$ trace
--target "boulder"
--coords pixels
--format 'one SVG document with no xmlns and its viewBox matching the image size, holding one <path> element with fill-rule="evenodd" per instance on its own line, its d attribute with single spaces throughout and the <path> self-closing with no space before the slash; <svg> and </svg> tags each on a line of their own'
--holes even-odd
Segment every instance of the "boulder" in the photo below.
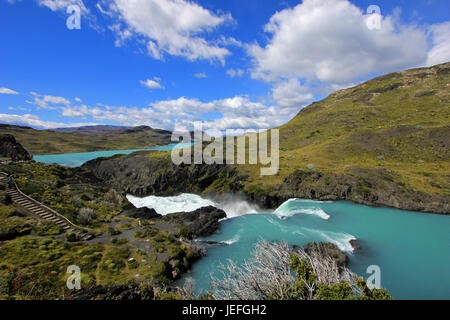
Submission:
<svg viewBox="0 0 450 320">
<path fill-rule="evenodd" d="M 135 207 L 127 209 L 122 213 L 129 217 L 137 219 L 147 219 L 145 220 L 157 218 L 161 216 L 154 209 L 150 209 L 145 207 L 141 208 L 133 208 Z"/>
<path fill-rule="evenodd" d="M 349 257 L 334 244 L 330 243 L 318 242 L 320 243 L 313 242 L 309 242 L 305 248 L 305 251 L 309 254 L 316 253 L 320 256 L 324 258 L 329 257 L 336 261 L 337 264 L 340 268 L 348 266 L 349 262 Z"/>
<path fill-rule="evenodd" d="M 218 230 L 220 225 L 219 220 L 226 218 L 226 214 L 223 210 L 216 208 L 212 206 L 203 207 L 191 212 L 184 212 L 169 214 L 160 219 L 164 221 L 175 222 L 182 226 L 186 228 L 193 237 L 205 237 L 211 235 Z"/>
<path fill-rule="evenodd" d="M 17 142 L 14 136 L 9 134 L 4 134 L 0 135 L 0 157 L 8 157 L 13 159 L 22 160 L 26 160 L 29 155 L 28 151 L 23 148 L 21 144 Z"/>
</svg>

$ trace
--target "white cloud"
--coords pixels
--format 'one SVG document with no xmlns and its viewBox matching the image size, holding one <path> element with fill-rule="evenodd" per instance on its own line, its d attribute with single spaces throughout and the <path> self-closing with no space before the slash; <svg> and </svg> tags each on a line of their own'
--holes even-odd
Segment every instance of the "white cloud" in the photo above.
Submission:
<svg viewBox="0 0 450 320">
<path fill-rule="evenodd" d="M 307 91 L 310 89 L 301 86 L 299 81 L 293 78 L 289 80 L 281 82 L 276 85 L 272 88 L 272 96 L 278 105 L 282 107 L 292 107 L 296 106 L 298 107 L 303 106 L 307 103 L 312 101 L 314 97 L 312 93 Z"/>
<path fill-rule="evenodd" d="M 49 109 L 54 110 L 58 109 L 61 105 L 70 105 L 70 101 L 67 99 L 63 97 L 54 96 L 46 95 L 42 95 L 32 91 L 30 93 L 33 97 L 33 101 L 26 100 L 27 103 L 36 105 L 41 108 L 44 109 Z"/>
<path fill-rule="evenodd" d="M 70 5 L 76 5 L 80 8 L 82 13 L 88 13 L 89 11 L 85 5 L 84 4 L 82 0 L 38 0 L 38 4 L 41 6 L 45 6 L 49 8 L 53 11 L 63 11 L 65 12 Z"/>
<path fill-rule="evenodd" d="M 148 79 L 144 81 L 142 79 L 140 82 L 142 85 L 147 87 L 151 89 L 160 89 L 164 88 L 160 85 L 159 81 L 161 80 L 159 78 L 155 77 L 154 80 Z"/>
<path fill-rule="evenodd" d="M 240 69 L 228 69 L 226 72 L 226 74 L 232 78 L 236 77 L 240 77 L 244 74 L 244 70 Z"/>
<path fill-rule="evenodd" d="M 77 102 L 81 103 L 82 101 L 82 99 L 78 97 L 76 97 L 73 99 Z"/>
<path fill-rule="evenodd" d="M 298 112 L 298 107 L 288 107 L 280 108 L 252 100 L 245 96 L 235 96 L 235 97 L 204 102 L 194 98 L 181 97 L 177 99 L 156 101 L 143 108 L 133 107 L 100 105 L 93 108 L 85 105 L 75 106 L 68 106 L 59 108 L 62 116 L 73 118 L 90 119 L 103 122 L 127 126 L 148 125 L 152 127 L 172 130 L 177 126 L 192 127 L 194 121 L 201 121 L 208 115 L 215 114 L 214 120 L 205 120 L 205 129 L 223 130 L 228 129 L 264 129 L 280 125 L 289 120 Z"/>
<path fill-rule="evenodd" d="M 208 77 L 205 72 L 201 72 L 201 73 L 194 74 L 195 77 L 200 79 L 204 78 L 208 78 Z"/>
<path fill-rule="evenodd" d="M 214 129 L 218 130 L 233 129 L 253 129 L 268 128 L 280 125 L 289 120 L 298 112 L 298 108 L 285 108 L 281 109 L 276 107 L 264 104 L 258 101 L 253 101 L 245 96 L 235 96 L 235 97 L 205 102 L 200 101 L 197 99 L 189 99 L 184 97 L 174 100 L 159 101 L 151 104 L 152 110 L 158 112 L 159 118 L 172 118 L 171 126 L 166 129 L 173 129 L 175 124 L 187 127 L 192 126 L 193 121 L 200 121 L 205 114 L 212 113 L 220 113 L 222 117 L 212 120 L 205 121 L 204 125 L 205 129 Z"/>
<path fill-rule="evenodd" d="M 0 94 L 17 95 L 20 93 L 18 92 L 13 90 L 5 87 L 0 87 Z"/>
<path fill-rule="evenodd" d="M 19 115 L 13 114 L 0 114 L 0 122 L 5 123 L 12 124 L 16 124 L 30 126 L 35 128 L 44 129 L 60 128 L 85 126 L 92 125 L 97 125 L 100 123 L 71 123 L 71 124 L 41 120 L 38 116 L 30 114 Z"/>
<path fill-rule="evenodd" d="M 59 105 L 70 105 L 70 101 L 64 97 L 47 95 L 42 95 L 35 92 L 30 92 L 30 94 L 34 97 L 32 101 L 26 101 L 27 103 L 36 105 L 41 108 L 46 109 L 51 109 L 55 110 L 59 108 L 58 104 Z"/>
<path fill-rule="evenodd" d="M 372 30 L 367 27 L 366 21 L 369 16 L 347 0 L 304 0 L 302 4 L 281 11 L 274 14 L 264 28 L 271 36 L 267 44 L 263 47 L 255 43 L 247 47 L 248 54 L 252 57 L 254 64 L 252 72 L 252 77 L 272 81 L 276 81 L 283 78 L 294 78 L 333 83 L 346 83 L 375 72 L 384 72 L 411 67 L 424 63 L 427 53 L 427 40 L 423 30 L 410 26 L 406 26 L 396 22 L 395 18 L 387 16 L 382 17 L 380 30 Z"/>
<path fill-rule="evenodd" d="M 134 35 L 141 37 L 147 42 L 148 54 L 157 59 L 163 59 L 165 53 L 176 56 L 182 56 L 190 60 L 206 59 L 212 61 L 216 60 L 224 64 L 225 58 L 230 52 L 216 43 L 205 38 L 205 34 L 217 27 L 233 20 L 230 14 L 216 14 L 206 9 L 194 2 L 182 0 L 114 0 L 109 6 L 108 12 L 114 15 L 116 23 L 113 28 L 119 38 L 115 45 L 120 45 L 124 40 Z M 240 43 L 232 38 L 224 39 L 220 38 L 217 42 L 222 41 L 235 45 Z"/>
<path fill-rule="evenodd" d="M 67 117 L 78 118 L 86 119 L 86 116 L 90 116 L 95 117 L 101 114 L 102 114 L 102 110 L 100 108 L 94 107 L 96 108 L 91 108 L 85 105 L 82 105 L 78 106 L 70 106 L 62 108 L 61 107 L 62 113 L 62 115 Z"/>
<path fill-rule="evenodd" d="M 430 31 L 433 45 L 428 54 L 426 65 L 430 66 L 443 63 L 450 61 L 450 21 L 441 24 L 437 24 L 430 27 Z"/>
</svg>

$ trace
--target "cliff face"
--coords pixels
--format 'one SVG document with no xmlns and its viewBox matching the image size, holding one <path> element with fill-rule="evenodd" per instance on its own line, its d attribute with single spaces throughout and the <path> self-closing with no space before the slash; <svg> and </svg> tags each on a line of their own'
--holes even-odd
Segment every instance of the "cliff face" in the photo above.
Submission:
<svg viewBox="0 0 450 320">
<path fill-rule="evenodd" d="M 280 127 L 280 169 L 278 175 L 273 177 L 259 177 L 256 170 L 248 166 L 240 166 L 240 173 L 250 175 L 244 189 L 251 197 L 265 206 L 274 207 L 290 197 L 317 199 L 349 200 L 359 203 L 438 213 L 449 213 L 450 185 L 450 94 L 450 62 L 435 66 L 392 73 L 378 77 L 354 87 L 338 91 L 300 111 L 291 121 Z"/>
<path fill-rule="evenodd" d="M 217 188 L 217 182 L 222 180 L 227 182 L 227 187 L 231 190 L 237 190 L 241 188 L 237 169 L 226 165 L 174 165 L 169 157 L 159 158 L 153 158 L 149 152 L 140 152 L 129 155 L 121 155 L 109 158 L 100 158 L 88 162 L 79 170 L 89 169 L 93 174 L 97 178 L 110 187 L 125 193 L 129 193 L 137 196 L 158 195 L 171 195 L 182 192 L 198 193 L 202 193 L 215 183 Z"/>
<path fill-rule="evenodd" d="M 241 192 L 264 207 L 275 208 L 289 198 L 298 198 L 332 200 L 347 200 L 366 205 L 385 206 L 408 210 L 449 214 L 450 184 L 450 110 L 449 106 L 450 62 L 437 66 L 387 74 L 354 87 L 336 92 L 326 98 L 303 109 L 288 123 L 280 127 L 280 169 L 276 176 L 260 176 L 260 167 L 256 165 L 189 165 L 175 166 L 170 160 L 170 156 L 163 157 L 146 154 L 134 154 L 107 159 L 98 159 L 85 165 L 101 180 L 113 187 L 140 196 L 155 194 L 160 195 L 170 195 L 180 192 Z"/>
<path fill-rule="evenodd" d="M 23 160 L 27 159 L 28 153 L 29 155 L 28 151 L 23 148 L 21 144 L 17 142 L 14 136 L 7 134 L 3 135 L 0 135 L 0 156 L 2 157 L 15 158 L 13 159 Z"/>
<path fill-rule="evenodd" d="M 326 200 L 346 200 L 361 204 L 372 206 L 386 206 L 406 210 L 445 214 L 450 214 L 450 208 L 448 196 L 414 190 L 401 183 L 399 177 L 393 172 L 385 169 L 375 168 L 371 169 L 359 168 L 352 168 L 348 173 L 339 174 L 305 171 L 296 171 L 284 179 L 283 183 L 275 187 L 269 193 L 253 193 L 248 195 L 249 199 L 256 202 L 263 207 L 276 208 L 288 199 L 295 198 Z"/>
</svg>

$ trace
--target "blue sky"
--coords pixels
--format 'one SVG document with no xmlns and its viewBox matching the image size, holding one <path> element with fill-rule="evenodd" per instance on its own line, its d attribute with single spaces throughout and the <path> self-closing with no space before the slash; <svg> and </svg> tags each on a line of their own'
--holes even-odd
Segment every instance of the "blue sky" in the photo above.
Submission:
<svg viewBox="0 0 450 320">
<path fill-rule="evenodd" d="M 354 85 L 382 73 L 450 61 L 450 4 L 448 0 L 390 1 L 307 0 L 301 1 L 237 0 L 203 1 L 158 0 L 0 0 L 0 122 L 47 128 L 99 124 L 107 124 L 131 126 L 144 124 L 157 128 L 170 129 L 188 127 L 195 121 L 204 121 L 205 128 L 218 130 L 274 127 L 287 122 L 304 107 L 336 90 Z M 77 5 L 81 13 L 81 29 L 69 30 L 66 25 L 68 5 Z M 366 10 L 371 4 L 380 7 L 381 16 L 368 14 Z"/>
</svg>

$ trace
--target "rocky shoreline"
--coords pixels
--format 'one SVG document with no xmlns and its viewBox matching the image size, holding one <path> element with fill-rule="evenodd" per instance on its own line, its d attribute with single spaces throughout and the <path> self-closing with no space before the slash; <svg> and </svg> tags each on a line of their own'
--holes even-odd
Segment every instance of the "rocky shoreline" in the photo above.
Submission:
<svg viewBox="0 0 450 320">
<path fill-rule="evenodd" d="M 130 155 L 96 159 L 86 163 L 82 168 L 91 171 L 94 177 L 103 183 L 121 192 L 143 197 L 151 195 L 166 196 L 172 196 L 184 192 L 202 194 L 206 193 L 219 199 L 221 194 L 229 193 L 241 196 L 245 200 L 258 204 L 261 208 L 275 209 L 288 199 L 295 198 L 338 201 L 345 200 L 364 205 L 395 208 L 405 210 L 442 214 L 450 214 L 450 208 L 449 199 L 444 196 L 412 190 L 398 181 L 398 177 L 389 170 L 381 168 L 372 169 L 352 168 L 345 174 L 334 174 L 311 171 L 296 171 L 286 177 L 283 182 L 270 190 L 258 192 L 249 192 L 245 190 L 244 183 L 247 177 L 240 175 L 238 168 L 227 165 L 184 165 L 176 166 L 169 159 L 161 160 L 152 159 L 147 151 Z"/>
<path fill-rule="evenodd" d="M 248 200 L 254 202 L 263 207 L 270 208 L 276 208 L 286 201 L 292 198 L 298 198 L 325 201 L 349 201 L 360 204 L 377 207 L 389 207 L 404 210 L 450 215 L 450 207 L 448 198 L 409 189 L 396 183 L 392 173 L 384 169 L 369 169 L 353 168 L 349 174 L 343 175 L 325 174 L 317 172 L 297 171 L 285 178 L 284 183 L 268 194 L 264 195 L 252 194 L 245 194 Z"/>
</svg>

